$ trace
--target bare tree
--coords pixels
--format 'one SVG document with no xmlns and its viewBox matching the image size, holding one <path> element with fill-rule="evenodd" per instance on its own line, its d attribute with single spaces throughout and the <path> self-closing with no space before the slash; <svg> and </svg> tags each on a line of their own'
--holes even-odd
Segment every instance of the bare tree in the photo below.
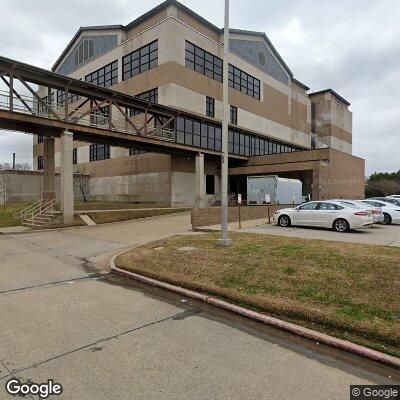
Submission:
<svg viewBox="0 0 400 400">
<path fill-rule="evenodd" d="M 8 188 L 9 182 L 8 178 L 5 174 L 5 173 L 4 169 L 0 175 L 0 200 L 3 204 L 3 211 L 7 210 L 6 209 L 6 205 L 8 197 Z"/>
<path fill-rule="evenodd" d="M 79 191 L 83 198 L 84 202 L 87 202 L 90 196 L 91 186 L 91 184 L 90 175 L 84 174 L 84 171 L 80 168 L 79 167 L 74 175 L 74 185 L 75 189 Z"/>
<path fill-rule="evenodd" d="M 369 189 L 376 192 L 381 193 L 382 196 L 388 196 L 393 194 L 397 194 L 399 192 L 400 188 L 399 182 L 395 180 L 387 179 L 380 179 L 382 180 L 372 181 L 374 182 L 369 182 Z"/>
<path fill-rule="evenodd" d="M 32 168 L 31 164 L 27 162 L 22 162 L 24 163 L 16 163 L 15 168 L 15 170 L 22 170 L 26 171 L 27 170 L 31 170 Z M 11 170 L 13 169 L 11 164 L 7 162 L 3 162 L 5 163 L 0 163 L 0 170 Z"/>
</svg>

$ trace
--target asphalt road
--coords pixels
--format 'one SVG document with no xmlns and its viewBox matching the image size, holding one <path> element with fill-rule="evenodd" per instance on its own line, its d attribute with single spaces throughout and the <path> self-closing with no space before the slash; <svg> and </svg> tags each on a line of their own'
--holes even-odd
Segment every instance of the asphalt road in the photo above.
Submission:
<svg viewBox="0 0 400 400">
<path fill-rule="evenodd" d="M 118 277 L 103 274 L 102 268 L 109 257 L 129 245 L 187 231 L 189 224 L 189 215 L 181 214 L 175 217 L 165 216 L 98 227 L 73 228 L 67 230 L 0 237 L 0 399 L 12 399 L 5 391 L 5 384 L 12 375 L 24 381 L 44 382 L 51 378 L 62 385 L 64 390 L 59 399 L 275 399 L 336 399 L 349 399 L 349 384 L 380 384 L 400 382 L 399 372 L 282 332 L 197 302 Z"/>
<path fill-rule="evenodd" d="M 285 228 L 272 224 L 265 224 L 243 229 L 244 232 L 248 232 L 262 234 L 266 234 L 309 239 L 317 239 L 339 241 L 357 243 L 371 244 L 400 247 L 400 225 L 391 225 L 387 226 L 378 224 L 374 224 L 372 228 L 341 233 L 328 229 L 309 227 L 293 227 Z"/>
</svg>

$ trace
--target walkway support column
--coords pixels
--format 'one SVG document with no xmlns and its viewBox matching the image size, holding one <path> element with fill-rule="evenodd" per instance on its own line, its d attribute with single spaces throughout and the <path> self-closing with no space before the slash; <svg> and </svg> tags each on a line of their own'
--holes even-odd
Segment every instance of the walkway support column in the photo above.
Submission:
<svg viewBox="0 0 400 400">
<path fill-rule="evenodd" d="M 65 225 L 72 224 L 74 219 L 74 201 L 73 178 L 73 133 L 65 130 L 61 135 L 61 204 L 63 223 Z"/>
<path fill-rule="evenodd" d="M 50 201 L 55 199 L 55 138 L 53 137 L 46 136 L 43 143 L 44 151 L 44 163 L 43 184 L 43 188 L 42 199 L 45 201 Z"/>
<path fill-rule="evenodd" d="M 196 199 L 195 204 L 196 208 L 204 208 L 205 206 L 205 186 L 204 163 L 204 154 L 200 153 L 196 155 L 195 162 L 196 175 L 195 179 L 196 189 Z"/>
</svg>

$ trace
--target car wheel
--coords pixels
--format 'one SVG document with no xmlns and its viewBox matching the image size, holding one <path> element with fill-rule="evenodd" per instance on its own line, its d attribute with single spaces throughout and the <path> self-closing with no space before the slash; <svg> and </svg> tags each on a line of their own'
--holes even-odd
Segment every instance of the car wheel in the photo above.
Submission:
<svg viewBox="0 0 400 400">
<path fill-rule="evenodd" d="M 291 221 L 289 216 L 285 215 L 283 215 L 279 217 L 278 221 L 278 225 L 282 227 L 289 227 L 291 225 Z"/>
<path fill-rule="evenodd" d="M 384 219 L 383 223 L 386 225 L 390 225 L 392 222 L 392 218 L 388 213 L 384 213 Z"/>
<path fill-rule="evenodd" d="M 333 228 L 335 231 L 343 233 L 343 232 L 347 232 L 350 228 L 349 223 L 344 219 L 336 219 L 333 224 Z"/>
</svg>

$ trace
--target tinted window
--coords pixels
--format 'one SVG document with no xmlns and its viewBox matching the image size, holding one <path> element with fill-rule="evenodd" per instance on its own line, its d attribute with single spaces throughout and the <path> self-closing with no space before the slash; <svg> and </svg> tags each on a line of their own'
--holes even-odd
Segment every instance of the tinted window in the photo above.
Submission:
<svg viewBox="0 0 400 400">
<path fill-rule="evenodd" d="M 332 203 L 319 203 L 318 210 L 331 210 L 329 211 L 335 210 L 342 209 L 344 208 L 340 206 Z"/>
<path fill-rule="evenodd" d="M 298 207 L 299 210 L 315 210 L 317 207 L 318 203 L 307 203 Z"/>
</svg>

